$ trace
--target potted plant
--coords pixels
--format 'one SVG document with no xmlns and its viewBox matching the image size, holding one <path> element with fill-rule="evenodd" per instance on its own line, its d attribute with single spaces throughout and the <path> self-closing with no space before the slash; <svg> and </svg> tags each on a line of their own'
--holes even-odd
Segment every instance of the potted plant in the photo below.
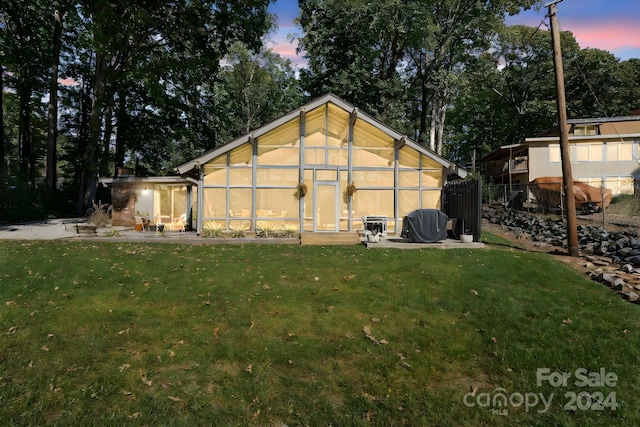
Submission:
<svg viewBox="0 0 640 427">
<path fill-rule="evenodd" d="M 469 243 L 473 242 L 473 233 L 471 229 L 466 227 L 465 228 L 464 219 L 462 222 L 462 232 L 460 236 L 460 241 L 463 243 Z"/>
<path fill-rule="evenodd" d="M 463 233 L 460 236 L 460 241 L 463 243 L 469 243 L 473 242 L 473 236 L 474 238 L 472 231 L 469 229 L 465 229 Z"/>
</svg>

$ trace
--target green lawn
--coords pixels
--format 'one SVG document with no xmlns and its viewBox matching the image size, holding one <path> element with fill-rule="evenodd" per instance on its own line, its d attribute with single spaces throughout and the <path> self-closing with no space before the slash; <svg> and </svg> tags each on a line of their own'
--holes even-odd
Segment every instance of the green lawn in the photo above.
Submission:
<svg viewBox="0 0 640 427">
<path fill-rule="evenodd" d="M 546 254 L 514 251 L 493 235 L 484 239 L 495 244 L 484 250 L 409 250 L 277 245 L 192 245 L 81 241 L 35 242 L 0 241 L 0 425 L 313 425 L 492 425 L 640 425 L 639 398 L 640 306 L 625 302 L 609 290 L 580 276 Z M 562 375 L 571 375 L 564 383 L 553 385 Z M 507 405 L 499 406 L 501 393 L 507 397 Z"/>
</svg>

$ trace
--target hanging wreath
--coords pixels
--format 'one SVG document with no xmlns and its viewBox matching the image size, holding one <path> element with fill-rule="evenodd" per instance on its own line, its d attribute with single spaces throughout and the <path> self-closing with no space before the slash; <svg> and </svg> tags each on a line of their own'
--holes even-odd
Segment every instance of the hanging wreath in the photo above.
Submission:
<svg viewBox="0 0 640 427">
<path fill-rule="evenodd" d="M 347 193 L 349 196 L 353 196 L 356 193 L 357 189 L 355 183 L 350 183 L 352 184 L 347 185 L 346 189 Z"/>
<path fill-rule="evenodd" d="M 297 183 L 295 194 L 294 192 L 294 197 L 299 200 L 300 198 L 305 196 L 306 195 L 308 190 L 307 185 L 303 183 L 299 183 L 298 185 Z"/>
</svg>

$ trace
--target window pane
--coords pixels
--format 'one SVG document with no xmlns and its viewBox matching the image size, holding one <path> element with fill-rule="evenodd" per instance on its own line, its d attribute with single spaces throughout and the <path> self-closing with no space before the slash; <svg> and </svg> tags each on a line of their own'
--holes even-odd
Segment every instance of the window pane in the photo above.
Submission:
<svg viewBox="0 0 640 427">
<path fill-rule="evenodd" d="M 338 147 L 336 146 L 346 147 L 348 137 L 349 113 L 332 103 L 328 103 L 327 106 L 329 115 L 328 132 L 329 137 L 328 140 L 328 145 L 331 146 Z"/>
<path fill-rule="evenodd" d="M 261 168 L 256 170 L 256 177 L 257 185 L 262 186 L 297 186 L 299 170 L 295 169 Z"/>
<path fill-rule="evenodd" d="M 590 144 L 589 147 L 589 151 L 590 161 L 602 161 L 603 159 L 603 145 L 601 144 Z"/>
<path fill-rule="evenodd" d="M 260 218 L 293 218 L 298 217 L 298 201 L 294 196 L 295 189 L 256 189 L 256 216 Z"/>
<path fill-rule="evenodd" d="M 226 209 L 226 188 L 205 188 L 203 191 L 203 218 L 224 217 Z"/>
<path fill-rule="evenodd" d="M 392 167 L 394 159 L 394 140 L 382 131 L 371 125 L 361 120 L 357 120 L 354 127 L 354 139 L 353 143 L 354 153 L 354 166 L 383 166 Z"/>
<path fill-rule="evenodd" d="M 552 162 L 560 162 L 560 149 L 559 144 L 552 144 L 550 145 L 549 146 L 549 161 Z"/>
<path fill-rule="evenodd" d="M 326 147 L 326 126 L 325 122 L 326 110 L 326 104 L 325 104 L 305 114 L 305 147 Z"/>
<path fill-rule="evenodd" d="M 230 168 L 229 173 L 229 186 L 241 186 L 248 185 L 248 186 L 252 185 L 252 168 Z"/>
<path fill-rule="evenodd" d="M 621 143 L 619 144 L 620 148 L 619 157 L 620 155 L 619 160 L 624 161 L 629 161 L 633 160 L 632 149 L 632 143 L 624 142 L 626 143 Z"/>
<path fill-rule="evenodd" d="M 419 187 L 419 176 L 420 176 L 418 171 L 399 171 L 399 187 Z"/>
<path fill-rule="evenodd" d="M 316 172 L 316 179 L 319 180 L 329 181 L 333 181 L 337 180 L 337 171 L 335 170 L 319 170 L 317 171 Z"/>
<path fill-rule="evenodd" d="M 230 216 L 247 218 L 251 216 L 251 204 L 252 190 L 249 188 L 231 188 L 229 191 L 229 212 L 228 212 Z"/>
<path fill-rule="evenodd" d="M 230 153 L 230 165 L 252 165 L 252 147 L 250 143 L 246 143 L 234 149 Z"/>
<path fill-rule="evenodd" d="M 330 165 L 348 166 L 348 151 L 345 147 L 344 149 L 340 148 L 329 148 L 328 153 L 329 158 L 328 161 Z"/>
<path fill-rule="evenodd" d="M 322 165 L 326 163 L 325 158 L 325 153 L 326 153 L 325 149 L 309 148 L 305 148 L 305 164 L 314 165 Z"/>
<path fill-rule="evenodd" d="M 222 167 L 222 168 L 214 166 L 210 164 L 206 164 L 204 168 L 205 177 L 204 178 L 204 185 L 226 185 L 226 168 Z"/>
<path fill-rule="evenodd" d="M 422 187 L 427 188 L 442 188 L 442 170 L 436 171 L 423 171 L 422 176 Z"/>
<path fill-rule="evenodd" d="M 420 193 L 418 190 L 399 190 L 399 218 L 403 218 L 404 216 L 420 207 L 419 199 Z"/>
<path fill-rule="evenodd" d="M 440 209 L 440 202 L 441 190 L 427 190 L 422 192 L 422 208 L 427 209 Z"/>
<path fill-rule="evenodd" d="M 588 145 L 577 145 L 576 148 L 576 161 L 588 161 L 589 159 L 589 149 Z"/>
<path fill-rule="evenodd" d="M 353 171 L 352 178 L 358 187 L 394 187 L 394 170 L 368 170 L 366 171 Z"/>
<path fill-rule="evenodd" d="M 418 168 L 419 166 L 420 154 L 417 150 L 404 146 L 399 151 L 399 167 L 404 168 Z"/>
<path fill-rule="evenodd" d="M 258 138 L 258 164 L 265 165 L 287 165 L 298 164 L 299 158 L 299 131 L 299 119 L 297 118 L 286 123 Z"/>
<path fill-rule="evenodd" d="M 352 206 L 355 213 L 354 216 L 358 218 L 367 215 L 369 216 L 376 215 L 386 216 L 390 218 L 394 218 L 394 194 L 393 190 L 365 190 L 359 189 L 355 194 L 352 200 Z"/>
<path fill-rule="evenodd" d="M 442 169 L 442 165 L 429 157 L 425 155 L 422 155 L 422 168 L 425 169 L 436 169 L 440 170 Z"/>
</svg>

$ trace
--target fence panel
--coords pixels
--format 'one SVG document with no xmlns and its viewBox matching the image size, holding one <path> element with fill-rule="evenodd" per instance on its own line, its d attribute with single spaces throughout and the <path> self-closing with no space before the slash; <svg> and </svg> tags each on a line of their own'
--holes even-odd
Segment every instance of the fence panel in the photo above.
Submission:
<svg viewBox="0 0 640 427">
<path fill-rule="evenodd" d="M 481 238 L 482 210 L 482 196 L 483 190 L 481 181 L 476 178 L 471 180 L 448 182 L 443 190 L 443 211 L 448 217 L 457 219 L 456 227 L 454 232 L 457 236 L 470 230 L 475 242 L 479 242 Z"/>
</svg>

